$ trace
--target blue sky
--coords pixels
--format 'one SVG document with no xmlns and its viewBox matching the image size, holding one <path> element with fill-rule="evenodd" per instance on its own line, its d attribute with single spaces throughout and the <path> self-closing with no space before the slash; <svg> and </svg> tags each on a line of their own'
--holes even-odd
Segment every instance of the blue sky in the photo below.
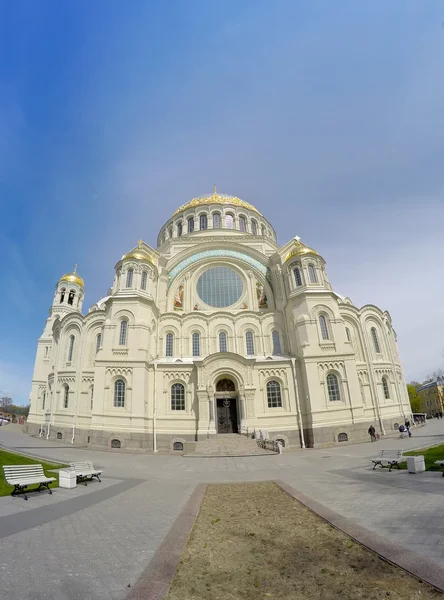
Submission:
<svg viewBox="0 0 444 600">
<path fill-rule="evenodd" d="M 359 305 L 371 302 L 392 313 L 407 379 L 419 379 L 443 365 L 444 161 L 444 6 L 439 0 L 386 2 L 266 0 L 111 1 L 0 1 L 0 223 L 2 235 L 0 389 L 24 404 L 29 394 L 37 339 L 42 331 L 57 279 L 77 263 L 86 283 L 85 310 L 106 293 L 112 281 L 114 263 L 141 238 L 154 247 L 158 230 L 180 204 L 217 186 L 219 191 L 234 194 L 256 205 L 272 222 L 282 244 L 297 234 L 324 256 L 333 288 Z"/>
</svg>

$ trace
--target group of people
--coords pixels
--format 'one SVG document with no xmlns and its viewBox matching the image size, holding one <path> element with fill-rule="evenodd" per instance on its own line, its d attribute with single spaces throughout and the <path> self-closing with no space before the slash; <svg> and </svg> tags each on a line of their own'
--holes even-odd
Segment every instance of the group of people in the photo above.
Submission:
<svg viewBox="0 0 444 600">
<path fill-rule="evenodd" d="M 407 432 L 409 437 L 412 437 L 410 421 L 406 418 L 403 426 L 402 423 L 399 427 L 399 431 L 402 435 L 406 430 Z M 371 440 L 371 442 L 375 442 L 379 437 L 379 436 L 376 432 L 375 428 L 372 424 L 368 430 Z"/>
</svg>

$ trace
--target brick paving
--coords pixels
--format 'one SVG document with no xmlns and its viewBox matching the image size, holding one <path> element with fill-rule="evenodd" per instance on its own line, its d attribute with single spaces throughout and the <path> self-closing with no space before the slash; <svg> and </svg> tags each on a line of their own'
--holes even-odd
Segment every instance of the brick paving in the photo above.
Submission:
<svg viewBox="0 0 444 600">
<path fill-rule="evenodd" d="M 91 459 L 97 467 L 104 469 L 102 484 L 96 482 L 70 490 L 55 490 L 52 496 L 43 493 L 34 495 L 27 503 L 21 498 L 0 497 L 0 571 L 3 595 L 11 600 L 70 600 L 87 598 L 93 600 L 123 600 L 145 568 L 199 482 L 248 481 L 278 479 L 285 481 L 308 496 L 361 525 L 438 563 L 444 561 L 444 480 L 439 472 L 410 475 L 405 471 L 372 471 L 369 458 L 384 447 L 409 449 L 444 442 L 444 421 L 434 421 L 416 431 L 411 439 L 400 440 L 393 435 L 378 442 L 326 449 L 289 451 L 280 456 L 262 456 L 227 458 L 190 458 L 179 456 L 132 455 L 115 452 L 95 452 L 30 437 L 4 428 L 0 428 L 0 445 L 57 461 Z"/>
</svg>

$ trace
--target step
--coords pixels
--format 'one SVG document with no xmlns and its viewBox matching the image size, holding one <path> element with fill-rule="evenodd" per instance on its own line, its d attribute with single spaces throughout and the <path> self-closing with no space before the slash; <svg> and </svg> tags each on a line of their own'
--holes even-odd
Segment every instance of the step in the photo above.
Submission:
<svg viewBox="0 0 444 600">
<path fill-rule="evenodd" d="M 188 457 L 227 457 L 258 456 L 275 455 L 275 452 L 261 448 L 254 439 L 245 437 L 238 434 L 220 434 L 210 439 L 201 441 L 196 443 L 195 451 L 184 455 Z"/>
</svg>

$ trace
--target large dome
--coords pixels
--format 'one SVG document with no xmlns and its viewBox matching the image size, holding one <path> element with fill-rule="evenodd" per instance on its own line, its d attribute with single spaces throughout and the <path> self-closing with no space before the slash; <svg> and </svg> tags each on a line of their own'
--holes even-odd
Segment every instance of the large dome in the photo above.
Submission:
<svg viewBox="0 0 444 600">
<path fill-rule="evenodd" d="M 251 210 L 260 215 L 261 213 L 251 204 L 235 196 L 218 193 L 215 190 L 213 193 L 200 196 L 192 199 L 192 200 L 181 206 L 174 212 L 173 216 L 187 209 L 202 205 L 215 204 L 226 204 L 238 206 Z"/>
</svg>

